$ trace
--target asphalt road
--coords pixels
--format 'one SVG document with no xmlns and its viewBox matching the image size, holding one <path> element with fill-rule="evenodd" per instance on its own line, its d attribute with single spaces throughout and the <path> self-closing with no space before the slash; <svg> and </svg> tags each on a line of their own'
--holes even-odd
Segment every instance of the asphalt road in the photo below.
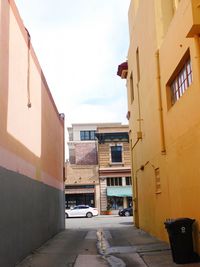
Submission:
<svg viewBox="0 0 200 267">
<path fill-rule="evenodd" d="M 65 220 L 66 228 L 67 229 L 90 229 L 109 228 L 120 228 L 129 227 L 133 225 L 133 218 L 132 216 L 128 217 L 121 217 L 117 215 L 100 215 L 90 218 L 68 218 Z"/>
</svg>

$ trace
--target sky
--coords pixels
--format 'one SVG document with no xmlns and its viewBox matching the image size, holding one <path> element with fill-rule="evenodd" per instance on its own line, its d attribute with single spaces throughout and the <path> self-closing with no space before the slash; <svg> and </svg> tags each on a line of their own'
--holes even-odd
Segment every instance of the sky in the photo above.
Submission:
<svg viewBox="0 0 200 267">
<path fill-rule="evenodd" d="M 118 65 L 125 61 L 127 57 L 129 43 L 128 24 L 128 11 L 130 0 L 15 0 L 17 6 L 25 26 L 28 30 L 31 36 L 31 41 L 45 76 L 59 113 L 65 113 L 65 123 L 67 127 L 74 123 L 118 122 L 129 124 L 126 118 L 127 108 L 126 81 L 117 76 L 117 69 Z"/>
</svg>

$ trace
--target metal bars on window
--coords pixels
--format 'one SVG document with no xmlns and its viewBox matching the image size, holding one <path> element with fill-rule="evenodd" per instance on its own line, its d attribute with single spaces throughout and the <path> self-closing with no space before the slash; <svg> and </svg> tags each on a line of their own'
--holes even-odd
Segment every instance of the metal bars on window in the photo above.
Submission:
<svg viewBox="0 0 200 267">
<path fill-rule="evenodd" d="M 175 78 L 171 84 L 170 88 L 171 90 L 171 97 L 172 105 L 181 97 L 192 82 L 192 73 L 191 62 L 190 57 L 186 62 L 183 67 Z"/>
</svg>

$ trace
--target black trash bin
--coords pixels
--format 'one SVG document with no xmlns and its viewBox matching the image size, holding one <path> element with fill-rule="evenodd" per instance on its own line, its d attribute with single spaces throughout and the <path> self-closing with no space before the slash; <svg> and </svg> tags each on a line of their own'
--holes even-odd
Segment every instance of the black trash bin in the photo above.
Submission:
<svg viewBox="0 0 200 267">
<path fill-rule="evenodd" d="M 180 264 L 182 263 L 186 263 L 197 262 L 198 260 L 198 255 L 194 252 L 193 245 L 193 228 L 192 226 L 195 221 L 194 219 L 186 218 L 178 218 L 180 219 L 171 220 L 173 219 L 168 220 L 164 223 L 166 228 L 168 232 L 169 239 L 171 248 L 173 261 Z"/>
</svg>

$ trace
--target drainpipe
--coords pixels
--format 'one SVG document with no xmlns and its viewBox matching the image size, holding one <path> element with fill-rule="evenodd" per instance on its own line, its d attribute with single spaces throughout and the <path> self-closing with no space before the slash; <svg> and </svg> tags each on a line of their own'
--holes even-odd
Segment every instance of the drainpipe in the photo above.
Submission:
<svg viewBox="0 0 200 267">
<path fill-rule="evenodd" d="M 31 38 L 29 33 L 27 29 L 25 27 L 26 33 L 27 31 L 28 45 L 28 53 L 27 66 L 28 64 L 27 69 L 27 96 L 28 100 L 27 105 L 28 108 L 31 108 L 30 93 L 30 46 Z"/>
<path fill-rule="evenodd" d="M 135 186 L 134 185 L 135 190 L 134 193 L 135 195 L 133 200 L 134 204 L 134 222 L 136 227 L 138 228 L 140 227 L 139 220 L 139 205 L 138 201 L 139 203 L 138 198 L 138 172 L 141 170 L 139 169 L 137 170 L 136 171 L 134 176 L 134 180 Z"/>
<path fill-rule="evenodd" d="M 196 55 L 195 58 L 197 59 L 198 69 L 197 73 L 199 82 L 200 84 L 200 71 L 199 73 L 200 67 L 200 43 L 199 39 L 200 40 L 198 35 L 196 35 L 194 36 L 195 48 Z"/>
<path fill-rule="evenodd" d="M 138 102 L 138 118 L 137 120 L 139 125 L 137 133 L 137 138 L 134 144 L 133 145 L 131 141 L 131 149 L 133 150 L 139 141 L 140 140 L 142 140 L 142 136 L 141 123 L 142 119 L 141 116 L 141 112 L 140 99 L 139 90 L 139 86 L 137 82 L 137 86 Z"/>
<path fill-rule="evenodd" d="M 159 113 L 160 127 L 161 145 L 161 154 L 166 154 L 165 136 L 164 129 L 163 115 L 162 98 L 161 89 L 160 72 L 160 62 L 159 57 L 159 53 L 158 49 L 155 55 L 156 55 L 156 78 L 157 82 L 158 100 L 158 107 Z"/>
</svg>

